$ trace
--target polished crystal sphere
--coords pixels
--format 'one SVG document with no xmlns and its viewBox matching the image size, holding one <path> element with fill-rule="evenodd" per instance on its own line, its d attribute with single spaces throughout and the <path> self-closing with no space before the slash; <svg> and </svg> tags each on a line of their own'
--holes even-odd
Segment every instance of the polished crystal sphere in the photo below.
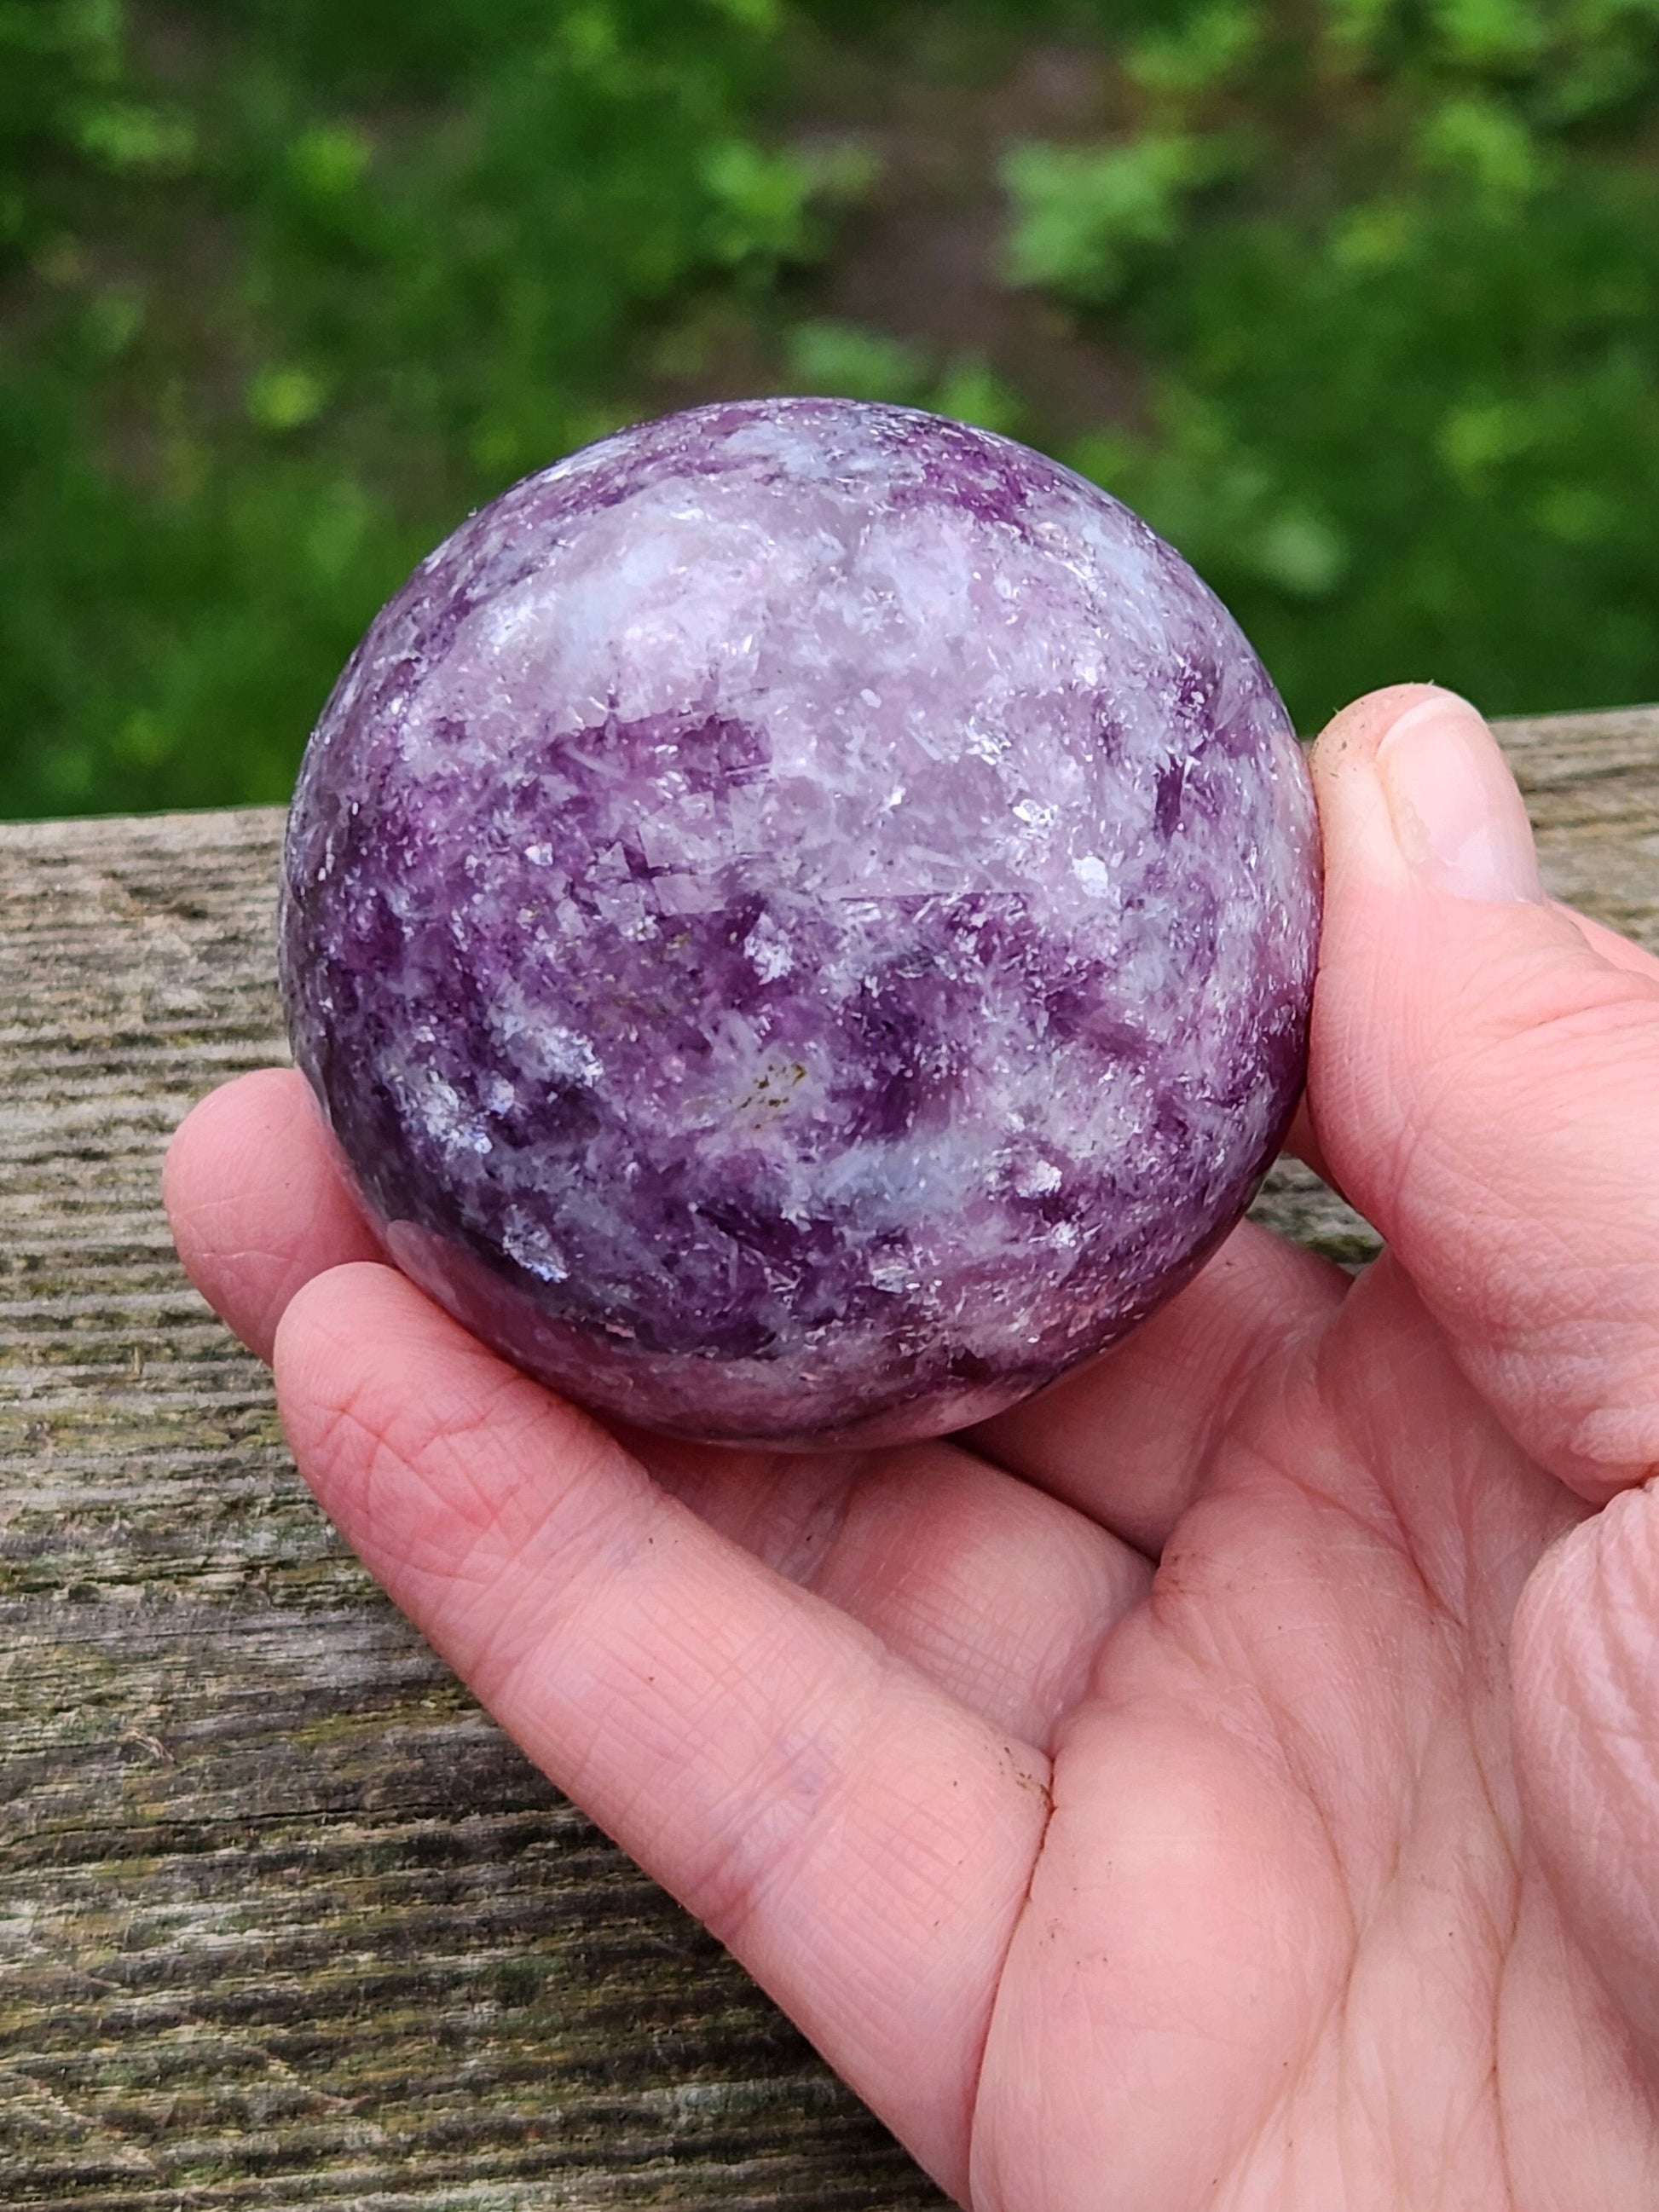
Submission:
<svg viewBox="0 0 1659 2212">
<path fill-rule="evenodd" d="M 281 963 L 293 1042 L 365 1207 L 395 1261 L 487 1344 L 585 1405 L 636 1424 L 714 1439 L 819 1447 L 934 1435 L 991 1415 L 1102 1349 L 1182 1284 L 1237 1218 L 1279 1142 L 1302 1083 L 1318 921 L 1318 843 L 1308 775 L 1280 701 L 1237 624 L 1182 559 L 1122 505 L 1066 469 L 1007 439 L 912 410 L 822 398 L 715 404 L 623 431 L 520 483 L 471 517 L 419 568 L 374 623 L 331 698 L 307 752 L 287 837 Z"/>
</svg>

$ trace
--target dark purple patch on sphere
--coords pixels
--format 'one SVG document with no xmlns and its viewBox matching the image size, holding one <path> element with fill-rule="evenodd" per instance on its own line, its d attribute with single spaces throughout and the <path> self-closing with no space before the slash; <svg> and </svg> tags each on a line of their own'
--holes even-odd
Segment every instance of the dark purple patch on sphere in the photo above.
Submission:
<svg viewBox="0 0 1659 2212">
<path fill-rule="evenodd" d="M 989 1416 L 1106 1345 L 1182 1283 L 1237 1218 L 1280 1139 L 1302 1079 L 1318 920 L 1317 837 L 1309 781 L 1281 702 L 1236 623 L 1181 559 L 1116 501 L 1009 440 L 907 409 L 799 398 L 712 406 L 623 432 L 510 489 L 432 554 L 374 622 L 324 712 L 302 769 L 287 843 L 281 965 L 295 1049 L 393 1257 L 474 1333 L 547 1382 L 629 1421 L 701 1437 L 802 1445 L 928 1436 Z"/>
</svg>

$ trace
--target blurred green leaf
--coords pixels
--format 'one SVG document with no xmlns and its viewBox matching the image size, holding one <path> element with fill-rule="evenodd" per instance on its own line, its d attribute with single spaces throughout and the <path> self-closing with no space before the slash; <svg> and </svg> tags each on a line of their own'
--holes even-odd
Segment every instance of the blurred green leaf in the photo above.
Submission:
<svg viewBox="0 0 1659 2212">
<path fill-rule="evenodd" d="M 1403 11 L 1402 0 L 1323 0 L 1322 12 L 1334 56 L 1366 64 L 1378 56 Z"/>
<path fill-rule="evenodd" d="M 1149 93 L 1180 96 L 1206 92 L 1224 83 L 1259 48 L 1266 31 L 1263 11 L 1255 0 L 1211 0 L 1176 27 L 1145 35 L 1129 45 L 1124 66 L 1131 80 Z"/>
<path fill-rule="evenodd" d="M 75 134 L 80 148 L 94 161 L 114 172 L 177 172 L 187 167 L 196 149 L 196 134 L 190 118 L 162 109 L 131 103 L 113 103 L 90 107 L 81 115 Z"/>
<path fill-rule="evenodd" d="M 145 314 L 143 296 L 130 287 L 112 286 L 104 290 L 88 303 L 86 313 L 87 332 L 94 354 L 112 362 L 128 351 L 143 329 Z"/>
<path fill-rule="evenodd" d="M 1541 425 L 1534 410 L 1513 400 L 1487 398 L 1467 401 L 1454 408 L 1443 421 L 1437 441 L 1437 448 L 1450 473 L 1465 490 L 1478 494 L 1489 487 L 1497 473 L 1506 465 L 1523 456 L 1540 441 Z"/>
<path fill-rule="evenodd" d="M 306 368 L 295 366 L 270 366 L 259 371 L 250 383 L 246 398 L 246 410 L 251 421 L 263 429 L 279 434 L 295 431 L 313 422 L 325 407 L 325 392 L 320 379 Z"/>
<path fill-rule="evenodd" d="M 1013 210 L 1007 248 L 1010 272 L 1016 283 L 1046 287 L 1069 299 L 1091 303 L 1107 301 L 1121 288 L 1141 251 L 1170 246 L 1182 229 L 1188 195 L 1225 167 L 1226 156 L 1218 145 L 1183 134 L 1152 134 L 1097 149 L 1027 142 L 1009 148 L 1001 171 Z"/>
<path fill-rule="evenodd" d="M 1518 200 L 1536 188 L 1544 177 L 1544 154 L 1526 124 L 1499 100 L 1483 95 L 1456 95 L 1445 100 L 1425 118 L 1418 136 L 1418 153 L 1424 166 L 1474 186 L 1491 203 Z"/>
<path fill-rule="evenodd" d="M 773 33 L 779 28 L 781 17 L 778 0 L 711 0 L 716 11 L 744 27 L 765 34 Z"/>
<path fill-rule="evenodd" d="M 844 322 L 821 319 L 796 325 L 786 334 L 785 356 L 792 387 L 800 392 L 911 404 L 918 401 L 928 380 L 928 362 L 923 350 L 902 340 Z"/>
<path fill-rule="evenodd" d="M 1030 430 L 1030 410 L 1015 390 L 994 373 L 982 355 L 966 354 L 951 360 L 927 398 L 927 404 L 938 413 L 1010 436 L 1021 436 Z"/>
<path fill-rule="evenodd" d="M 1547 50 L 1548 39 L 1545 23 L 1533 0 L 1433 0 L 1432 18 L 1449 55 L 1458 62 L 1474 66 L 1503 70 L 1534 62 Z"/>
<path fill-rule="evenodd" d="M 295 180 L 305 192 L 320 200 L 333 200 L 351 192 L 363 179 L 372 155 L 371 143 L 362 131 L 347 124 L 315 125 L 301 131 L 289 150 L 288 167 Z"/>
<path fill-rule="evenodd" d="M 1350 559 L 1350 547 L 1328 519 L 1304 507 L 1291 505 L 1269 516 L 1244 543 L 1244 556 L 1263 580 L 1296 598 L 1315 600 L 1327 598 L 1341 581 Z"/>
<path fill-rule="evenodd" d="M 712 202 L 708 235 L 713 252 L 720 261 L 734 264 L 757 260 L 773 264 L 804 258 L 807 249 L 806 215 L 815 181 L 811 166 L 790 151 L 772 151 L 747 140 L 732 138 L 709 148 L 701 165 L 701 179 Z"/>
</svg>

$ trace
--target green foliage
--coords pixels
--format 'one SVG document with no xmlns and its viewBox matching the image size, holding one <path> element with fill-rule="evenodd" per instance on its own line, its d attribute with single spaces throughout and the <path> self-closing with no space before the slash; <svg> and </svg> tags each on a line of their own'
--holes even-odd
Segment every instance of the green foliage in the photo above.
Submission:
<svg viewBox="0 0 1659 2212">
<path fill-rule="evenodd" d="M 789 386 L 793 391 L 920 406 L 1009 435 L 1023 435 L 1029 428 L 1026 410 L 1018 398 L 976 353 L 958 354 L 941 362 L 922 346 L 850 324 L 828 319 L 800 322 L 785 332 L 783 351 Z"/>
<path fill-rule="evenodd" d="M 83 145 L 89 127 L 94 138 L 110 84 L 119 76 L 121 59 L 118 17 L 111 0 L 0 0 L 0 270 L 39 233 L 53 172 Z"/>
<path fill-rule="evenodd" d="M 676 302 L 712 292 L 758 313 L 786 270 L 820 251 L 817 210 L 867 183 L 867 164 L 768 145 L 755 115 L 774 73 L 774 11 L 761 0 L 494 0 L 488 10 L 463 0 L 252 0 L 233 13 L 204 1 L 170 15 L 165 60 L 152 59 L 113 4 L 0 7 L 0 34 L 30 74 L 8 76 L 0 173 L 12 181 L 18 340 L 0 360 L 0 807 L 17 812 L 281 797 L 328 684 L 380 599 L 470 505 L 630 414 L 630 369 L 655 320 Z"/>
<path fill-rule="evenodd" d="M 1003 161 L 1002 175 L 1018 211 L 1008 258 L 1017 283 L 1046 286 L 1080 305 L 1103 303 L 1118 293 L 1133 270 L 1184 234 L 1188 198 L 1227 165 L 1220 143 L 1186 134 L 1151 131 L 1098 149 L 1028 143 L 1012 147 Z"/>
<path fill-rule="evenodd" d="M 1497 712 L 1608 703 L 1659 695 L 1659 537 L 1650 524 L 1659 491 L 1659 179 L 1645 150 L 1659 114 L 1659 4 L 1648 0 L 1327 0 L 1316 9 L 1200 3 L 1126 48 L 1135 119 L 1103 147 L 1022 148 L 1007 161 L 1012 271 L 1075 305 L 1148 366 L 1151 427 L 1086 437 L 1070 455 L 1181 544 L 1237 612 L 1308 726 L 1362 685 L 1412 676 L 1446 680 Z M 1101 219 L 1100 175 L 1135 166 L 1170 185 L 1132 235 Z M 1209 145 L 1213 158 L 1177 167 L 1168 149 Z"/>
<path fill-rule="evenodd" d="M 893 72 L 938 68 L 938 100 L 1011 76 L 1023 41 L 1094 49 L 1108 130 L 984 146 L 1006 198 L 1005 279 L 1098 336 L 1139 382 L 1145 404 L 1066 448 L 1184 548 L 1241 616 L 1305 726 L 1365 683 L 1432 674 L 1498 710 L 1603 704 L 1659 694 L 1659 0 L 958 0 L 941 7 L 832 0 L 0 0 L 0 814 L 281 798 L 326 689 L 380 601 L 468 507 L 563 450 L 693 388 L 796 388 L 902 399 L 1053 445 L 1054 429 L 980 351 L 936 347 L 824 312 L 817 274 L 853 238 L 877 165 L 823 125 L 803 22 Z"/>
</svg>

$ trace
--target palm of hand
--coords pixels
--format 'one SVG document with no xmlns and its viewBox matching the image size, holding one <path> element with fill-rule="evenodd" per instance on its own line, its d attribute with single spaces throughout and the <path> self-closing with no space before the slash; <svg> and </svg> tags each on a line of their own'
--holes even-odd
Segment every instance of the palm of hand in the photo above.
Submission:
<svg viewBox="0 0 1659 2212">
<path fill-rule="evenodd" d="M 997 2000 L 975 2118 L 974 2200 L 1024 2212 L 1098 2204 L 1104 2175 L 1121 2206 L 1514 2206 L 1583 2202 L 1585 2146 L 1606 2139 L 1611 2115 L 1562 2051 L 1595 2051 L 1587 2075 L 1629 2063 L 1595 1978 L 1568 1938 L 1525 1840 L 1512 1765 L 1506 1647 L 1516 1595 L 1544 1547 L 1584 1510 L 1522 1457 L 1460 1376 L 1403 1275 L 1387 1260 L 1323 1322 L 1297 1326 L 1259 1370 L 1211 1452 L 1200 1496 L 1173 1523 L 1153 1590 L 1101 1640 L 1085 1692 L 1054 1729 L 1054 1814 Z M 1646 2202 L 1651 2167 L 1613 2158 L 1595 2203 Z"/>
<path fill-rule="evenodd" d="M 378 1261 L 292 1074 L 249 1077 L 204 1102 L 174 1144 L 168 1191 L 181 1252 L 217 1310 L 267 1357 L 301 1469 L 375 1574 L 535 1760 L 730 1945 L 935 2176 L 975 2212 L 1635 2212 L 1659 2202 L 1659 1924 L 1653 1912 L 1659 1542 L 1644 1476 L 1659 1465 L 1659 1274 L 1650 1123 L 1659 1086 L 1659 963 L 1543 903 L 1455 897 L 1414 877 L 1388 827 L 1374 753 L 1401 697 L 1382 695 L 1338 720 L 1317 755 L 1330 890 L 1310 1093 L 1326 1150 L 1392 1248 L 1358 1283 L 1246 1224 L 1186 1291 L 1103 1361 L 960 1442 L 786 1462 L 605 1431 L 489 1355 Z"/>
</svg>

